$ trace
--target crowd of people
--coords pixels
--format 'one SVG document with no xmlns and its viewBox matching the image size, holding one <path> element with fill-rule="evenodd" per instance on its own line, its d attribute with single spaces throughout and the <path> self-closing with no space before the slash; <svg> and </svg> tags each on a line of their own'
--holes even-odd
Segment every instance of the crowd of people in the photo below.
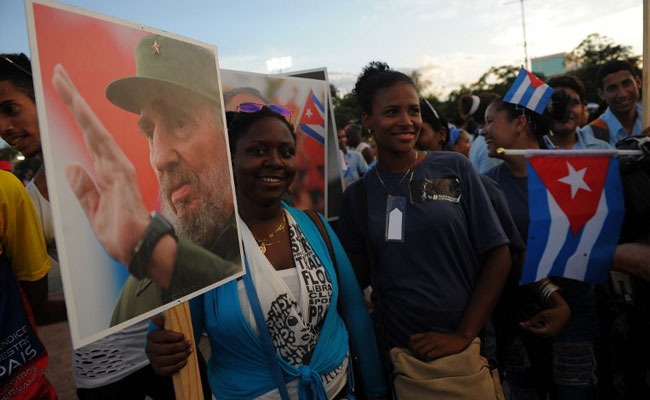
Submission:
<svg viewBox="0 0 650 400">
<path fill-rule="evenodd" d="M 160 300 L 186 268 L 203 275 L 221 273 L 240 260 L 247 274 L 190 301 L 194 338 L 164 328 L 161 315 L 73 351 L 74 375 L 79 399 L 174 399 L 171 375 L 182 369 L 204 334 L 208 338 L 211 354 L 199 354 L 205 398 L 228 399 L 572 399 L 650 398 L 647 374 L 650 370 L 650 302 L 647 287 L 650 276 L 650 213 L 641 205 L 628 215 L 612 265 L 629 283 L 600 285 L 553 277 L 520 287 L 529 221 L 526 160 L 497 149 L 609 149 L 621 141 L 636 140 L 637 147 L 650 149 L 642 137 L 639 72 L 625 61 L 610 61 L 599 67 L 599 93 L 609 107 L 590 123 L 579 78 L 568 75 L 554 77 L 547 82 L 555 91 L 541 113 L 488 92 L 464 97 L 458 104 L 463 123 L 453 125 L 428 101 L 420 97 L 411 78 L 381 62 L 368 63 L 353 88 L 361 113 L 359 121 L 338 130 L 340 168 L 345 184 L 338 221 L 331 227 L 321 215 L 296 209 L 283 200 L 296 173 L 296 136 L 289 111 L 277 105 L 242 103 L 226 113 L 227 134 L 235 184 L 236 209 L 221 190 L 229 177 L 212 160 L 227 148 L 219 116 L 220 101 L 184 81 L 181 73 L 164 81 L 165 91 L 152 90 L 127 102 L 107 93 L 112 103 L 141 116 L 140 126 L 149 143 L 151 165 L 161 184 L 183 178 L 190 182 L 181 199 L 164 192 L 161 197 L 169 202 L 162 215 L 148 212 L 134 177 L 134 167 L 86 103 L 63 68 L 55 70 L 54 88 L 80 127 L 93 161 L 100 192 L 89 174 L 80 167 L 68 170 L 67 179 L 105 251 L 128 267 L 133 286 L 145 279 L 152 284 L 151 302 Z M 57 259 L 44 166 L 26 188 L 7 173 L 0 174 L 0 258 L 3 275 L 18 282 L 28 301 L 0 311 L 0 316 L 34 312 L 36 325 L 65 320 L 64 304 L 47 300 L 47 273 Z M 30 62 L 24 55 L 0 54 L 0 137 L 27 157 L 42 157 Z M 19 390 L 13 373 L 0 375 L 1 398 Z M 56 398 L 54 391 L 41 375 L 39 398 Z M 649 165 L 642 156 L 633 162 L 647 179 Z M 189 124 L 178 124 L 167 115 L 188 115 Z M 240 230 L 243 252 L 239 255 L 234 221 Z M 135 246 L 144 238 L 150 243 L 144 251 Z M 625 200 L 642 203 L 643 194 Z M 178 131 L 189 127 L 195 131 L 183 136 Z"/>
</svg>

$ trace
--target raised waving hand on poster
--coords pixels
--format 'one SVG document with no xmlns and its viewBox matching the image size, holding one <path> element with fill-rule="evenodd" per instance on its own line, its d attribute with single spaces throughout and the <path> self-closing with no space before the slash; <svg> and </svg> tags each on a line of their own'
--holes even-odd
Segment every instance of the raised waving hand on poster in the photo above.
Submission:
<svg viewBox="0 0 650 400">
<path fill-rule="evenodd" d="M 66 177 L 86 214 L 97 237 L 111 256 L 126 265 L 131 261 L 134 249 L 149 223 L 149 214 L 143 203 L 136 179 L 136 170 L 99 119 L 93 112 L 76 88 L 62 65 L 58 64 L 54 69 L 53 85 L 74 117 L 83 135 L 86 146 L 90 153 L 97 177 L 96 186 L 89 174 L 80 165 L 69 165 L 66 170 Z"/>
</svg>

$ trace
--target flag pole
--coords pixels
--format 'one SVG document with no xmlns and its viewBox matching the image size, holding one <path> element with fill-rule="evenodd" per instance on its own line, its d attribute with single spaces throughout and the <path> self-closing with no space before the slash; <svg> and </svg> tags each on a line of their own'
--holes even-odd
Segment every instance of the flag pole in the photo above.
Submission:
<svg viewBox="0 0 650 400">
<path fill-rule="evenodd" d="M 643 128 L 647 128 L 650 124 L 650 25 L 650 4 L 650 0 L 643 0 L 643 82 L 641 82 L 642 92 L 643 97 L 641 102 L 643 122 Z"/>
<path fill-rule="evenodd" d="M 631 156 L 642 155 L 644 151 L 638 150 L 622 150 L 610 149 L 588 150 L 551 150 L 529 149 L 510 149 L 498 148 L 497 151 L 498 154 L 529 157 L 536 156 L 620 156 Z"/>
</svg>

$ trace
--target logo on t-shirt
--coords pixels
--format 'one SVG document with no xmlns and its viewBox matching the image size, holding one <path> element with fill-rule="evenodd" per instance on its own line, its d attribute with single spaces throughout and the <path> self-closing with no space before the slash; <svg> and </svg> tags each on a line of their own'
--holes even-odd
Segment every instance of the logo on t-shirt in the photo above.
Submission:
<svg viewBox="0 0 650 400">
<path fill-rule="evenodd" d="M 427 201 L 447 201 L 457 203 L 460 201 L 462 193 L 460 179 L 453 177 L 447 178 L 437 178 L 411 181 L 409 187 L 410 195 L 412 203 L 419 203 Z"/>
</svg>

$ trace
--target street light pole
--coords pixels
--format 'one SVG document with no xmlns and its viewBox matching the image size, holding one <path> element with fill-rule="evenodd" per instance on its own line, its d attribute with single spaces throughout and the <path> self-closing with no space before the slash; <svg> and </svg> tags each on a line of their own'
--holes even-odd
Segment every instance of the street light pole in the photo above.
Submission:
<svg viewBox="0 0 650 400">
<path fill-rule="evenodd" d="M 528 53 L 527 49 L 527 45 L 526 28 L 525 19 L 524 0 L 518 0 L 520 4 L 522 23 L 523 34 L 523 38 L 524 56 L 525 56 L 524 61 L 524 68 L 530 70 Z M 516 0 L 506 2 L 504 5 L 508 5 L 517 2 Z"/>
<path fill-rule="evenodd" d="M 524 4 L 524 0 L 520 0 L 521 11 L 522 19 L 523 37 L 524 41 L 523 45 L 524 47 L 525 61 L 525 69 L 530 70 L 528 54 L 527 47 L 526 28 L 525 21 Z"/>
</svg>

